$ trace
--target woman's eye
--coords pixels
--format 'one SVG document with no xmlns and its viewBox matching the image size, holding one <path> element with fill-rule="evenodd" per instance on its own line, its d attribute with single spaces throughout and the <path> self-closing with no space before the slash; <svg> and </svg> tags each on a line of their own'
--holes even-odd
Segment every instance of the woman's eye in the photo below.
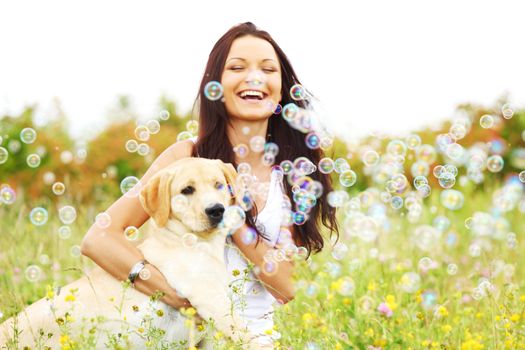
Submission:
<svg viewBox="0 0 525 350">
<path fill-rule="evenodd" d="M 240 70 L 243 68 L 241 67 L 235 66 L 237 67 L 233 67 L 229 69 L 236 71 L 234 70 Z"/>
<path fill-rule="evenodd" d="M 195 188 L 192 186 L 188 186 L 183 189 L 182 189 L 181 193 L 185 195 L 189 195 L 195 192 Z"/>
<path fill-rule="evenodd" d="M 265 72 L 274 72 L 277 70 L 271 69 L 264 69 Z"/>
</svg>

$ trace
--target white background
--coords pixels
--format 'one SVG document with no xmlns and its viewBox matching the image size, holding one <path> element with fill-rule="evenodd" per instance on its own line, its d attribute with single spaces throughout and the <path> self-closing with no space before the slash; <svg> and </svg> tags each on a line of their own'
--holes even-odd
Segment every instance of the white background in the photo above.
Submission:
<svg viewBox="0 0 525 350">
<path fill-rule="evenodd" d="M 363 135 L 372 131 L 395 133 L 412 130 L 452 117 L 457 103 L 471 102 L 489 105 L 506 92 L 517 107 L 525 106 L 525 44 L 524 7 L 517 1 L 371 1 L 349 2 L 313 1 L 140 1 L 0 1 L 0 113 L 16 114 L 27 104 L 38 103 L 38 119 L 45 120 L 50 113 L 52 97 L 58 97 L 71 122 L 71 130 L 78 138 L 104 126 L 118 94 L 126 94 L 132 97 L 135 110 L 145 118 L 157 115 L 159 97 L 164 94 L 177 100 L 179 113 L 191 109 L 210 49 L 223 33 L 237 23 L 248 21 L 269 32 L 289 57 L 302 83 L 322 101 L 325 112 L 322 116 L 328 129 L 340 136 Z"/>
</svg>

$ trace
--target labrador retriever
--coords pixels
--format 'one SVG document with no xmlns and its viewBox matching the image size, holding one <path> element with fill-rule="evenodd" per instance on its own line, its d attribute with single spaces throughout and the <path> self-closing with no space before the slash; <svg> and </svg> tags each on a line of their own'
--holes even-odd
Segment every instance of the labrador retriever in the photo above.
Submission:
<svg viewBox="0 0 525 350">
<path fill-rule="evenodd" d="M 222 161 L 197 158 L 183 158 L 155 174 L 140 191 L 140 201 L 152 220 L 149 234 L 138 247 L 147 261 L 159 269 L 172 287 L 189 300 L 203 319 L 213 321 L 215 328 L 248 350 L 260 348 L 255 336 L 248 331 L 244 322 L 236 313 L 228 293 L 229 278 L 224 260 L 225 239 L 228 231 L 219 225 L 226 208 L 234 202 L 231 190 L 235 184 L 236 172 L 233 166 Z M 190 345 L 208 339 L 203 332 L 188 326 L 188 318 L 175 309 L 130 287 L 125 289 L 123 283 L 96 266 L 90 273 L 78 280 L 61 288 L 61 292 L 40 300 L 29 306 L 18 315 L 0 325 L 0 345 L 16 338 L 18 347 L 41 345 L 53 348 L 74 344 L 74 339 L 90 332 L 98 334 L 94 341 L 95 348 L 107 348 L 115 343 L 124 344 L 126 348 L 143 349 L 155 339 L 154 333 L 163 335 L 161 345 L 172 349 L 177 344 Z M 16 334 L 12 333 L 14 329 L 21 330 Z"/>
</svg>

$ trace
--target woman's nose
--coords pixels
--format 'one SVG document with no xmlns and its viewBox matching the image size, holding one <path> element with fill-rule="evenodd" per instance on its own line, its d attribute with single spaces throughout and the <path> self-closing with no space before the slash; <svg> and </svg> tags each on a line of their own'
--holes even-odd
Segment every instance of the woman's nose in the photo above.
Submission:
<svg viewBox="0 0 525 350">
<path fill-rule="evenodd" d="M 264 84 L 265 82 L 265 78 L 261 71 L 259 69 L 255 70 L 250 70 L 247 75 L 245 79 L 245 82 L 251 87 L 255 88 L 260 86 Z"/>
</svg>

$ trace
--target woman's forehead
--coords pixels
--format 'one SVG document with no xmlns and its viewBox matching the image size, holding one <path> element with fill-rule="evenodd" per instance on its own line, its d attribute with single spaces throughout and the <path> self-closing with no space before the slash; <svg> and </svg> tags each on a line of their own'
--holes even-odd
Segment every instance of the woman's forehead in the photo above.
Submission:
<svg viewBox="0 0 525 350">
<path fill-rule="evenodd" d="M 239 60 L 255 61 L 272 60 L 277 63 L 278 61 L 277 55 L 272 45 L 267 41 L 263 39 L 251 36 L 245 36 L 234 40 L 228 54 L 227 61 L 236 59 Z"/>
</svg>

